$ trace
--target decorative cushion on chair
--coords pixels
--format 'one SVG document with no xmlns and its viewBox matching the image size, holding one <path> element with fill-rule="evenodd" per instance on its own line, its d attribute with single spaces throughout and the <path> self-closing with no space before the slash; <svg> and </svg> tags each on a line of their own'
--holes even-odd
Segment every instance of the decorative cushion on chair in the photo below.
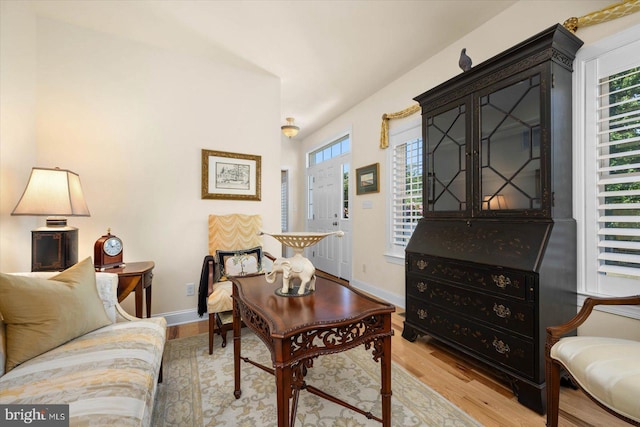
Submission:
<svg viewBox="0 0 640 427">
<path fill-rule="evenodd" d="M 237 276 L 256 273 L 261 271 L 262 252 L 262 248 L 260 246 L 249 249 L 229 251 L 217 250 L 216 255 L 217 261 L 221 267 L 221 281 L 223 281 L 224 277 Z"/>
<path fill-rule="evenodd" d="M 559 361 L 579 384 L 585 390 L 604 405 L 629 418 L 640 422 L 640 404 L 638 398 L 640 394 L 640 342 L 629 340 L 610 338 L 583 336 L 563 338 L 552 347 L 550 354 L 552 358 Z"/>
</svg>

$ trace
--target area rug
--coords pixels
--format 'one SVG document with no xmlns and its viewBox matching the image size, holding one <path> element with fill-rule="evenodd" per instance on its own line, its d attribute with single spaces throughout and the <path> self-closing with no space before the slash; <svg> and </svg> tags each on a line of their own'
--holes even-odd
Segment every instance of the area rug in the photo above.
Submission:
<svg viewBox="0 0 640 427">
<path fill-rule="evenodd" d="M 199 427 L 204 426 L 269 427 L 277 425 L 275 377 L 245 362 L 241 362 L 242 395 L 239 400 L 233 397 L 233 345 L 221 348 L 219 338 L 216 339 L 213 355 L 208 355 L 208 334 L 167 341 L 164 355 L 163 382 L 159 385 L 154 409 L 152 425 L 156 427 Z M 306 376 L 306 383 L 335 395 L 357 407 L 381 417 L 380 390 L 380 365 L 372 360 L 371 352 L 361 346 L 349 351 L 317 358 Z M 392 426 L 428 426 L 479 427 L 478 423 L 439 394 L 422 383 L 397 364 L 392 363 Z M 378 422 L 341 406 L 323 399 L 303 390 L 300 395 L 295 427 L 357 427 L 380 426 Z M 265 345 L 245 327 L 242 332 L 242 355 L 271 367 L 269 352 Z"/>
</svg>

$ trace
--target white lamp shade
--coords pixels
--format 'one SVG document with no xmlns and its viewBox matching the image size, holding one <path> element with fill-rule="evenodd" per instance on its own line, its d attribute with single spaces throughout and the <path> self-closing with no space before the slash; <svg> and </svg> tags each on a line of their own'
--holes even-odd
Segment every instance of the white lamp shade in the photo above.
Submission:
<svg viewBox="0 0 640 427">
<path fill-rule="evenodd" d="M 56 216 L 91 216 L 85 201 L 79 177 L 76 173 L 62 169 L 32 168 L 30 179 L 22 196 L 11 215 Z"/>
</svg>

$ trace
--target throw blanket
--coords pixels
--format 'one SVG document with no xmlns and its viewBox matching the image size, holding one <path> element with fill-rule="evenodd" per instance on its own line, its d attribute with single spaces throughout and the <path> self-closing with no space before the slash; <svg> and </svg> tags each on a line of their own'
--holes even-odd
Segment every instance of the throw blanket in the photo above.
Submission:
<svg viewBox="0 0 640 427">
<path fill-rule="evenodd" d="M 210 260 L 214 262 L 210 265 L 213 265 L 215 270 L 215 259 L 213 255 L 207 255 L 204 259 L 201 274 L 199 286 L 198 303 L 198 313 L 201 318 L 207 311 L 208 285 L 208 281 Z M 214 282 L 217 281 L 215 275 L 215 271 L 214 272 Z"/>
</svg>

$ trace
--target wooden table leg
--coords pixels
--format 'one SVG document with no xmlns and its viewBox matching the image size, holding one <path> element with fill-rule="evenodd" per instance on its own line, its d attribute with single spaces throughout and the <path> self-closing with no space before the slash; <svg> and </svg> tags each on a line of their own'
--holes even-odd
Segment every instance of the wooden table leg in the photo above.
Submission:
<svg viewBox="0 0 640 427">
<path fill-rule="evenodd" d="M 145 293 L 146 313 L 146 317 L 149 318 L 151 317 L 151 303 L 152 287 L 148 285 L 145 289 Z"/>
<path fill-rule="evenodd" d="M 290 427 L 289 422 L 289 400 L 292 394 L 291 385 L 291 369 L 287 367 L 275 367 L 275 376 L 277 391 L 277 413 L 278 427 Z"/>
<path fill-rule="evenodd" d="M 136 262 L 110 270 L 118 275 L 118 302 L 122 302 L 131 292 L 135 292 L 135 316 L 142 319 L 144 316 L 142 299 L 146 297 L 146 317 L 151 318 L 151 307 L 152 283 L 154 263 L 148 261 L 146 262 Z"/>
<path fill-rule="evenodd" d="M 392 393 L 391 386 L 391 336 L 383 337 L 383 354 L 380 362 L 381 364 L 381 398 L 383 427 L 391 427 L 391 397 Z"/>
<path fill-rule="evenodd" d="M 297 412 L 300 389 L 296 387 L 293 391 L 293 399 L 291 408 L 290 421 L 290 426 L 288 427 L 294 427 L 295 423 L 295 419 Z"/>
<path fill-rule="evenodd" d="M 142 298 L 143 300 L 143 282 L 141 277 L 136 277 L 137 283 L 135 287 L 135 309 L 136 317 L 141 318 L 143 317 Z"/>
<path fill-rule="evenodd" d="M 234 355 L 234 382 L 235 384 L 234 395 L 237 400 L 241 397 L 240 364 L 241 350 L 241 321 L 238 303 L 234 301 L 233 316 L 233 333 Z"/>
</svg>

